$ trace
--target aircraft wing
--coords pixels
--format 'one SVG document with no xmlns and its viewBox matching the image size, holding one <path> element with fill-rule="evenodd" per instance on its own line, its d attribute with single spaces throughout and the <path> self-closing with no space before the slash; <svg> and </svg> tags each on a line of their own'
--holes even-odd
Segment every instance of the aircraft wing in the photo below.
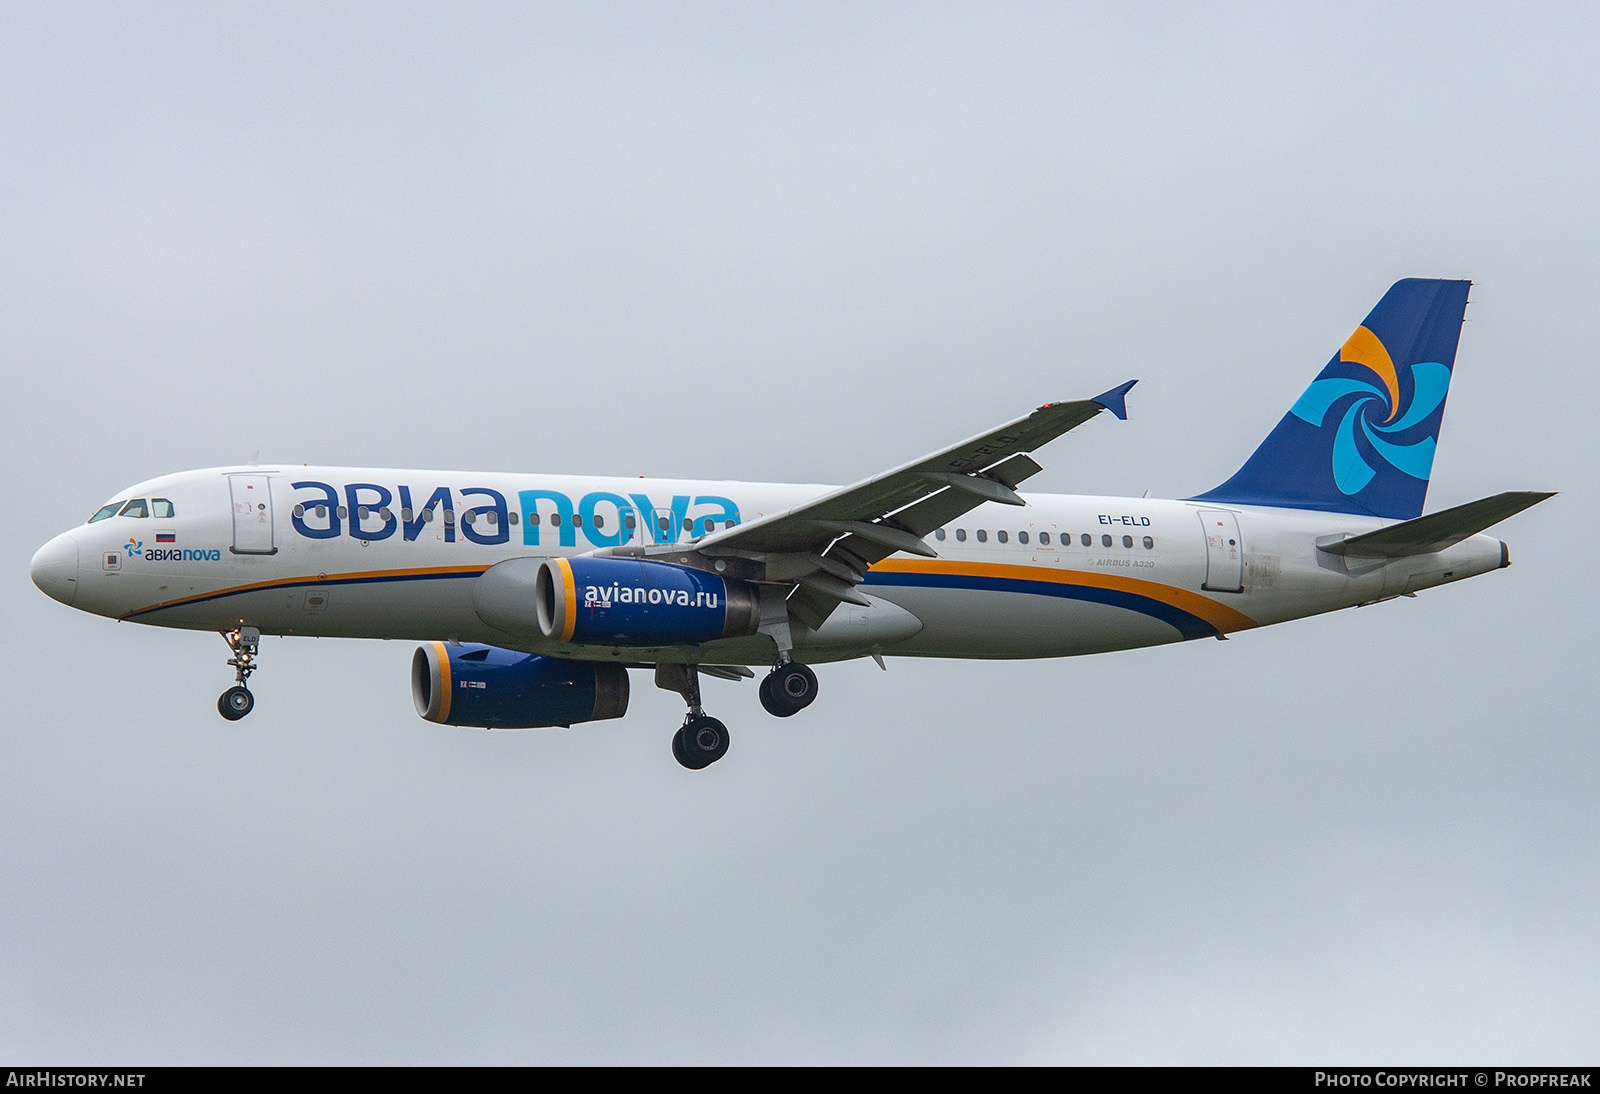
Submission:
<svg viewBox="0 0 1600 1094">
<path fill-rule="evenodd" d="M 761 562 L 765 581 L 795 585 L 787 600 L 791 614 L 817 629 L 840 602 L 868 603 L 854 588 L 872 565 L 900 550 L 933 558 L 936 553 L 921 537 L 987 501 L 1024 505 L 1014 488 L 1042 468 L 1026 454 L 1109 409 L 1119 418 L 1126 419 L 1125 394 L 1137 381 L 1130 381 L 1093 399 L 1045 404 L 1029 414 L 980 435 L 781 512 L 703 538 L 693 545 L 701 555 Z M 648 553 L 682 553 L 683 547 L 663 546 Z"/>
</svg>

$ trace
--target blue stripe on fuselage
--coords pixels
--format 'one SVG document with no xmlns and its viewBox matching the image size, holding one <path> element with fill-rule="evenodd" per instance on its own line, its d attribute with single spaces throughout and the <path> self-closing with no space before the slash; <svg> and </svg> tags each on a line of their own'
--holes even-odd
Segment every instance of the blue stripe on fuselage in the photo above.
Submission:
<svg viewBox="0 0 1600 1094">
<path fill-rule="evenodd" d="M 1186 611 L 1153 598 L 1120 590 L 1050 581 L 1032 581 L 1021 579 L 962 574 L 891 572 L 869 571 L 863 584 L 868 585 L 993 591 L 1046 596 L 1090 602 L 1133 611 L 1159 620 L 1175 628 L 1186 639 L 1211 637 L 1219 633 L 1216 626 Z"/>
</svg>

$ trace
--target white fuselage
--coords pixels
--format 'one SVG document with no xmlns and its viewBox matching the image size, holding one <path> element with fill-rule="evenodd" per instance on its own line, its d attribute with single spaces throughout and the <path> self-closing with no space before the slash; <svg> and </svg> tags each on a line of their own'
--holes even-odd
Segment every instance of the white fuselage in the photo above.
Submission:
<svg viewBox="0 0 1600 1094">
<path fill-rule="evenodd" d="M 161 626 L 221 631 L 247 625 L 267 634 L 464 641 L 567 657 L 760 665 L 773 663 L 774 647 L 765 635 L 681 647 L 619 650 L 552 641 L 534 629 L 511 632 L 485 623 L 474 597 L 477 576 L 506 559 L 578 555 L 617 544 L 691 543 L 706 533 L 784 511 L 826 491 L 823 486 L 318 467 L 214 468 L 161 477 L 122 491 L 118 499 L 163 499 L 170 516 L 115 515 L 74 528 L 47 544 L 35 561 L 35 578 L 53 596 L 87 612 Z M 938 559 L 896 554 L 873 567 L 860 588 L 869 605 L 840 604 L 819 630 L 796 627 L 795 658 L 813 663 L 871 654 L 977 658 L 1053 657 L 1107 651 L 1217 635 L 1392 597 L 1486 572 L 1504 565 L 1502 542 L 1481 533 L 1440 552 L 1390 560 L 1349 560 L 1317 550 L 1318 538 L 1368 532 L 1392 522 L 1341 514 L 1181 501 L 1033 494 L 1023 507 L 986 503 L 927 538 Z"/>
</svg>

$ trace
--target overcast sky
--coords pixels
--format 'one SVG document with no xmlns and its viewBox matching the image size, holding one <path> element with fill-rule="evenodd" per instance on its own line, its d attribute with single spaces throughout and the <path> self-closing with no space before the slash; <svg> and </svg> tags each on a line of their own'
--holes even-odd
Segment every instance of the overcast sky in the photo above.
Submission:
<svg viewBox="0 0 1600 1094">
<path fill-rule="evenodd" d="M 1593 1063 L 1600 1013 L 1596 582 L 1577 568 L 1594 546 L 1600 20 L 1591 5 L 1421 4 L 0 5 L 0 458 L 5 468 L 0 796 L 0 1061 L 36 1063 L 1336 1063 Z M 638 675 L 626 720 L 502 735 L 424 723 L 410 704 L 408 644 L 265 638 L 251 717 L 224 724 L 213 704 L 233 676 L 216 636 L 110 623 L 47 600 L 26 577 L 30 554 L 126 485 L 164 472 L 247 461 L 849 482 L 1058 399 L 1085 398 L 1136 376 L 1128 423 L 1104 416 L 1041 451 L 1034 490 L 1185 497 L 1228 477 L 1391 283 L 1405 275 L 1475 280 L 1428 508 L 1521 488 L 1564 493 L 1501 527 L 1514 567 L 1406 600 L 1210 641 L 1075 660 L 827 665 L 816 705 L 786 722 L 762 713 L 752 684 L 707 683 L 706 703 L 733 731 L 728 758 L 697 775 L 669 756 L 682 704 Z"/>
</svg>

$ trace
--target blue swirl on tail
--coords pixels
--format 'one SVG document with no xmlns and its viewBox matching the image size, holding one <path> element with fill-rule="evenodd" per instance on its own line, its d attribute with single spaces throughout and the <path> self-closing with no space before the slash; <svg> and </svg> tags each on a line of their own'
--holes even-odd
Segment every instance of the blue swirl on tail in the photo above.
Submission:
<svg viewBox="0 0 1600 1094">
<path fill-rule="evenodd" d="M 1407 519 L 1421 515 L 1470 286 L 1470 281 L 1409 279 L 1395 283 L 1241 469 L 1225 483 L 1190 500 L 1297 508 Z"/>
</svg>

